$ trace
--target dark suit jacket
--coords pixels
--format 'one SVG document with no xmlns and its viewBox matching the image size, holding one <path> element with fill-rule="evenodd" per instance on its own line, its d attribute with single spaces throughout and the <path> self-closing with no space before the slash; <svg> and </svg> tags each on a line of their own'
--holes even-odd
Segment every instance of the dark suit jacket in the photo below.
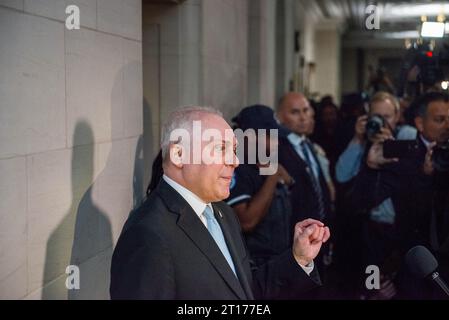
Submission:
<svg viewBox="0 0 449 320">
<path fill-rule="evenodd" d="M 439 271 L 444 277 L 449 275 L 449 254 L 444 252 L 444 237 L 449 235 L 449 222 L 446 210 L 449 206 L 448 199 L 448 185 L 449 177 L 436 174 L 430 176 L 423 174 L 423 165 L 427 149 L 422 140 L 418 137 L 418 149 L 415 157 L 401 159 L 398 163 L 387 165 L 380 170 L 370 170 L 364 163 L 360 172 L 355 179 L 354 187 L 351 193 L 351 198 L 354 203 L 361 211 L 366 213 L 387 198 L 391 198 L 396 212 L 394 227 L 394 234 L 398 237 L 393 245 L 398 254 L 404 255 L 411 248 L 417 245 L 422 245 L 432 250 L 431 235 L 435 236 L 441 247 L 437 251 L 433 251 L 439 263 Z M 417 281 L 406 271 L 400 270 L 398 279 L 400 299 L 419 299 L 440 298 L 438 294 L 432 293 L 425 280 Z M 436 228 L 431 229 L 431 218 L 436 219 Z"/>
<path fill-rule="evenodd" d="M 292 227 L 296 222 L 301 221 L 307 218 L 312 218 L 322 220 L 318 215 L 318 199 L 314 190 L 310 174 L 311 170 L 303 159 L 298 154 L 287 138 L 279 138 L 279 162 L 295 180 L 295 183 L 291 190 L 291 195 L 290 193 L 293 215 Z M 328 224 L 331 212 L 331 204 L 329 190 L 324 178 L 321 167 L 317 158 L 314 150 L 311 150 L 316 161 L 320 168 L 319 180 L 323 198 L 326 216 L 325 222 Z"/>
<path fill-rule="evenodd" d="M 386 199 L 391 198 L 396 212 L 395 223 L 396 232 L 400 240 L 399 249 L 405 251 L 418 244 L 422 245 L 429 246 L 429 238 L 430 222 L 432 207 L 432 202 L 435 186 L 433 177 L 425 175 L 422 169 L 427 148 L 419 137 L 418 140 L 418 150 L 413 158 L 406 158 L 402 159 L 397 163 L 386 165 L 380 170 L 375 170 L 369 169 L 364 162 L 360 171 L 355 179 L 353 188 L 351 192 L 351 200 L 360 213 L 367 213 Z"/>
<path fill-rule="evenodd" d="M 163 179 L 156 189 L 136 212 L 128 220 L 123 229 L 112 258 L 110 295 L 112 299 L 292 299 L 321 284 L 315 269 L 309 277 L 296 262 L 290 250 L 251 273 L 250 259 L 243 240 L 239 223 L 232 209 L 223 202 L 213 203 L 215 215 L 222 229 L 238 275 L 237 279 L 207 229 L 187 202 L 170 186 Z"/>
</svg>

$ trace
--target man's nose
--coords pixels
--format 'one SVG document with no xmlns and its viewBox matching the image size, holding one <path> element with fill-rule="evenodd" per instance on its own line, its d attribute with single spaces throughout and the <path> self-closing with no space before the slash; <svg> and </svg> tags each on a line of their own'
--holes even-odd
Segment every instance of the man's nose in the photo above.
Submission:
<svg viewBox="0 0 449 320">
<path fill-rule="evenodd" d="M 305 121 L 307 119 L 307 115 L 304 113 L 300 113 L 299 116 L 299 120 L 301 121 Z"/>
<path fill-rule="evenodd" d="M 233 155 L 233 160 L 231 164 L 229 165 L 232 166 L 233 168 L 237 168 L 238 167 L 240 163 L 238 158 L 236 154 Z"/>
</svg>

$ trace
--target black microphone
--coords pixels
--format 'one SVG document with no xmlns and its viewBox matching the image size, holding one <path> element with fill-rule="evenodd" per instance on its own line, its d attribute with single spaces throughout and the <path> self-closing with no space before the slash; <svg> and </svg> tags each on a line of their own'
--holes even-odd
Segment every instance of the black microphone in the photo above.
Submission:
<svg viewBox="0 0 449 320">
<path fill-rule="evenodd" d="M 438 266 L 438 262 L 431 252 L 424 246 L 415 246 L 408 251 L 405 258 L 407 266 L 411 273 L 418 278 L 425 278 L 430 276 L 431 280 L 437 283 L 440 288 L 444 291 L 447 296 L 449 296 L 449 289 L 447 285 L 436 270 Z"/>
</svg>

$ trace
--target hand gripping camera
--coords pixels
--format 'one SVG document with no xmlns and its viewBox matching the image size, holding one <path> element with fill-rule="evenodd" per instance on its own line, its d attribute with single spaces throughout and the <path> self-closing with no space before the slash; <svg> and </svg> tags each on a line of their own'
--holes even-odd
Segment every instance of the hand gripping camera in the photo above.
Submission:
<svg viewBox="0 0 449 320">
<path fill-rule="evenodd" d="M 386 126 L 386 122 L 382 116 L 377 114 L 373 114 L 368 118 L 366 126 L 366 137 L 369 139 L 373 138 L 376 134 L 380 133 L 381 129 Z"/>
</svg>

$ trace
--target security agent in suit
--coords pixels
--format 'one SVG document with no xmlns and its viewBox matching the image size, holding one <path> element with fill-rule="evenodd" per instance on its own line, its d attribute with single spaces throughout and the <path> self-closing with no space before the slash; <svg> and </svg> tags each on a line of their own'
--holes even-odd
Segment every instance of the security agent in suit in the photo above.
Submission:
<svg viewBox="0 0 449 320">
<path fill-rule="evenodd" d="M 295 183 L 290 191 L 290 196 L 292 211 L 292 227 L 299 221 L 304 219 L 311 218 L 325 222 L 328 225 L 332 225 L 333 215 L 331 204 L 331 198 L 330 191 L 323 172 L 324 172 L 312 143 L 307 136 L 311 135 L 314 125 L 314 110 L 305 96 L 299 93 L 291 92 L 284 95 L 279 102 L 276 115 L 281 125 L 287 128 L 290 132 L 287 136 L 279 138 L 279 162 L 286 170 L 290 176 L 294 179 Z M 330 245 L 326 245 L 315 260 L 319 271 L 325 282 L 328 282 L 326 270 L 331 260 L 332 251 Z M 317 290 L 319 297 L 327 293 L 322 290 Z"/>
<path fill-rule="evenodd" d="M 119 239 L 112 258 L 110 291 L 112 299 L 294 299 L 320 284 L 319 276 L 312 264 L 322 245 L 330 236 L 329 229 L 320 222 L 310 219 L 296 224 L 292 249 L 285 252 L 252 273 L 250 269 L 249 258 L 242 238 L 238 221 L 231 208 L 221 201 L 228 197 L 232 174 L 238 163 L 235 153 L 236 142 L 234 135 L 225 135 L 225 131 L 231 129 L 218 112 L 208 108 L 191 107 L 178 110 L 171 114 L 163 130 L 161 144 L 163 155 L 163 178 L 155 190 L 137 211 L 126 222 Z M 172 140 L 170 136 L 174 129 L 183 128 L 192 136 L 194 121 L 201 121 L 202 133 L 207 129 L 216 129 L 224 138 L 201 141 L 201 154 L 217 154 L 219 161 L 208 164 L 202 159 L 201 164 L 194 164 L 191 157 L 192 145 L 185 137 Z M 232 162 L 224 161 L 231 158 Z"/>
<path fill-rule="evenodd" d="M 277 118 L 282 125 L 291 131 L 287 137 L 281 137 L 279 140 L 279 162 L 295 180 L 295 184 L 291 191 L 291 198 L 292 208 L 294 213 L 293 220 L 295 222 L 308 218 L 312 218 L 320 220 L 325 220 L 329 218 L 331 211 L 331 206 L 330 193 L 313 145 L 306 135 L 310 133 L 310 127 L 313 126 L 314 116 L 314 111 L 306 97 L 299 93 L 292 92 L 285 95 L 280 101 L 276 114 Z"/>
</svg>

